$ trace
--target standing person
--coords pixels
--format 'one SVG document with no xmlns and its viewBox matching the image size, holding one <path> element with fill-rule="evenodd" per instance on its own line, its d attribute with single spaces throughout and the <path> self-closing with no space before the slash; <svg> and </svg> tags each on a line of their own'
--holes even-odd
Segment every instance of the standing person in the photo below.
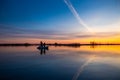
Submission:
<svg viewBox="0 0 120 80">
<path fill-rule="evenodd" d="M 43 46 L 45 47 L 46 44 L 44 42 Z"/>
<path fill-rule="evenodd" d="M 42 48 L 43 46 L 43 42 L 41 40 L 40 44 Z"/>
</svg>

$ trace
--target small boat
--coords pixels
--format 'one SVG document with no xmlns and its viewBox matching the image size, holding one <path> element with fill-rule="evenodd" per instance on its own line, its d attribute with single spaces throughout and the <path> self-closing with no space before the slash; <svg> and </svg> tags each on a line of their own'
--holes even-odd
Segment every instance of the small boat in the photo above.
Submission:
<svg viewBox="0 0 120 80">
<path fill-rule="evenodd" d="M 38 46 L 37 49 L 47 49 L 48 51 L 48 46 Z"/>
</svg>

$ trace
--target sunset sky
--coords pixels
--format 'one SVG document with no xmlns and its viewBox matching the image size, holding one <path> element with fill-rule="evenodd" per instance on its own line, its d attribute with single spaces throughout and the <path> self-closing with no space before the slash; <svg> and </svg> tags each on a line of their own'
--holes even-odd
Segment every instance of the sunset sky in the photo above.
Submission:
<svg viewBox="0 0 120 80">
<path fill-rule="evenodd" d="M 54 42 L 73 43 L 77 42 L 84 43 L 88 43 L 91 41 L 93 41 L 105 43 L 107 42 L 112 43 L 120 43 L 120 0 L 0 0 L 0 43 L 22 43 L 26 42 L 33 43 L 37 43 L 41 40 L 45 41 L 46 42 Z"/>
</svg>

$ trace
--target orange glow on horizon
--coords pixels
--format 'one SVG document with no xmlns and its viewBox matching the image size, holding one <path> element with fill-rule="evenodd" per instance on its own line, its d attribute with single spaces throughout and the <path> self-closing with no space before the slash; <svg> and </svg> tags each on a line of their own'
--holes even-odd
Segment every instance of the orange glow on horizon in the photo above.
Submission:
<svg viewBox="0 0 120 80">
<path fill-rule="evenodd" d="M 120 36 L 115 36 L 113 37 L 106 37 L 108 38 L 105 37 L 101 38 L 103 37 L 99 37 L 85 38 L 80 38 L 82 39 L 78 38 L 68 39 L 64 40 L 54 39 L 36 39 L 32 38 L 34 39 L 30 38 L 12 38 L 4 40 L 5 41 L 3 42 L 3 40 L 1 41 L 0 42 L 1 43 L 38 43 L 41 41 L 48 43 L 82 43 L 80 44 L 89 43 L 92 41 L 93 41 L 97 43 L 116 43 L 114 44 L 120 43 Z"/>
</svg>

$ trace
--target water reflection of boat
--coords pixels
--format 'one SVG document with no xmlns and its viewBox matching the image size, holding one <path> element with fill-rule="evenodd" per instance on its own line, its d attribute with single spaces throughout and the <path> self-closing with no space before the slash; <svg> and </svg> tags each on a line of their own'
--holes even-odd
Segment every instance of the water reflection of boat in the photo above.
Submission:
<svg viewBox="0 0 120 80">
<path fill-rule="evenodd" d="M 46 50 L 48 50 L 48 46 L 38 46 L 37 48 L 40 52 L 41 56 L 42 55 L 46 53 Z"/>
<path fill-rule="evenodd" d="M 37 49 L 44 49 L 48 50 L 48 46 L 38 46 Z"/>
<path fill-rule="evenodd" d="M 47 49 L 48 51 L 48 46 L 46 46 L 46 44 L 41 41 L 39 46 L 36 48 L 39 49 L 41 56 L 44 52 L 45 55 L 46 51 Z"/>
</svg>

